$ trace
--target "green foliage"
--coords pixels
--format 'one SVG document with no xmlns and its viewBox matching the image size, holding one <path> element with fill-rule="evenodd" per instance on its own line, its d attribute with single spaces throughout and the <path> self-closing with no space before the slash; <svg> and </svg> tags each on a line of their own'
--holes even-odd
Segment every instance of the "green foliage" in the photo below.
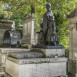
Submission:
<svg viewBox="0 0 77 77">
<path fill-rule="evenodd" d="M 15 21 L 16 23 L 16 29 L 20 31 L 22 34 L 22 30 L 18 27 L 19 21 L 22 25 L 23 21 L 24 14 L 25 15 L 29 13 L 31 13 L 31 6 L 36 7 L 34 8 L 35 10 L 35 31 L 39 31 L 40 29 L 40 23 L 42 23 L 43 19 L 43 15 L 46 11 L 45 4 L 47 3 L 51 3 L 52 7 L 53 8 L 51 8 L 55 17 L 56 24 L 58 32 L 57 33 L 59 38 L 60 44 L 64 45 L 64 46 L 67 50 L 69 46 L 68 47 L 69 43 L 69 37 L 68 39 L 69 35 L 69 27 L 68 23 L 69 23 L 67 19 L 66 18 L 66 13 L 70 13 L 77 5 L 77 0 L 0 0 L 0 18 L 3 19 L 10 19 Z"/>
</svg>

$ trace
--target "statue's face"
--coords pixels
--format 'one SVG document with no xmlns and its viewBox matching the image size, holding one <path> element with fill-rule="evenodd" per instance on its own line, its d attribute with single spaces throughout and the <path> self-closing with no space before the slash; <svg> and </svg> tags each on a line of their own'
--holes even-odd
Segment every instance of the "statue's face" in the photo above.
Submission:
<svg viewBox="0 0 77 77">
<path fill-rule="evenodd" d="M 51 8 L 51 4 L 46 4 L 47 11 L 48 10 Z"/>
</svg>

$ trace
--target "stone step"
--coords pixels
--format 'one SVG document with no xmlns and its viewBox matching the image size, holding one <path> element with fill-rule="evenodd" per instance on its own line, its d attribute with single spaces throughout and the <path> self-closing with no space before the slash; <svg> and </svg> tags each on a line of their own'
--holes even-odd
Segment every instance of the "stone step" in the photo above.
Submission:
<svg viewBox="0 0 77 77">
<path fill-rule="evenodd" d="M 8 56 L 11 57 L 18 59 L 22 59 L 31 58 L 44 58 L 44 56 L 43 52 L 39 51 L 30 51 L 26 52 L 10 52 L 9 51 Z"/>
</svg>

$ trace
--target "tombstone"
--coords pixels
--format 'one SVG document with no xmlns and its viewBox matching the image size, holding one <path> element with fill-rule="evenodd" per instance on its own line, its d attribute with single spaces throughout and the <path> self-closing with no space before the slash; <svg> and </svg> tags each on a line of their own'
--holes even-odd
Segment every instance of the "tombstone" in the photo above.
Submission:
<svg viewBox="0 0 77 77">
<path fill-rule="evenodd" d="M 9 30 L 13 28 L 14 30 L 15 28 L 14 21 L 8 20 L 0 20 L 0 45 L 4 44 L 3 43 L 3 37 L 6 30 Z"/>
<path fill-rule="evenodd" d="M 76 73 L 77 75 L 77 73 L 76 69 L 77 71 L 76 66 L 77 65 L 76 62 L 77 58 L 76 60 L 77 55 L 76 57 L 77 51 L 77 7 L 75 10 L 74 8 L 74 12 L 73 10 L 68 16 L 67 14 L 67 17 L 69 21 L 69 62 L 68 67 L 69 65 L 68 69 L 68 73 L 69 72 L 75 77 L 77 77 Z"/>
<path fill-rule="evenodd" d="M 35 44 L 34 37 L 34 18 L 33 14 L 27 14 L 24 18 L 23 31 L 22 44 L 32 44 L 30 45 Z"/>
</svg>

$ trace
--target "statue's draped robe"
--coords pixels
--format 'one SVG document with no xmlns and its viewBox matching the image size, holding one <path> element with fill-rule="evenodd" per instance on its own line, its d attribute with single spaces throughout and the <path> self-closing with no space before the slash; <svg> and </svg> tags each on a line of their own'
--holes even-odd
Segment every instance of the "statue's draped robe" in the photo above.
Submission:
<svg viewBox="0 0 77 77">
<path fill-rule="evenodd" d="M 43 19 L 43 30 L 45 37 L 46 35 L 45 41 L 49 41 L 47 42 L 53 41 L 53 39 L 51 35 L 52 35 L 54 31 L 54 27 L 53 24 L 54 26 L 52 19 L 53 15 L 52 11 L 49 11 L 45 13 Z"/>
</svg>

